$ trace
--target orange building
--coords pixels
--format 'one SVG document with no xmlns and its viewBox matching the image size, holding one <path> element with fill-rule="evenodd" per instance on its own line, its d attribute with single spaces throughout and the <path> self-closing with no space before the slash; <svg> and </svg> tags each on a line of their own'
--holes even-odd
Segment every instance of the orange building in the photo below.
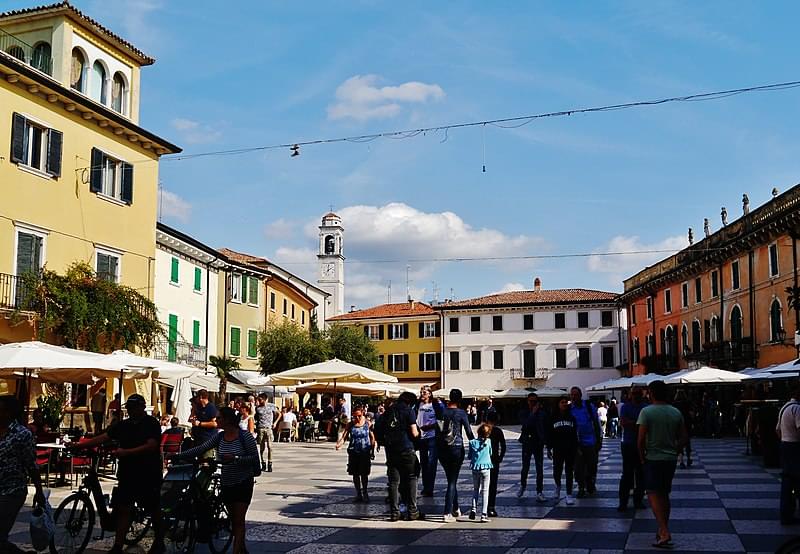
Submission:
<svg viewBox="0 0 800 554">
<path fill-rule="evenodd" d="M 753 210 L 749 211 L 749 202 L 743 198 L 743 216 L 684 249 L 625 280 L 622 300 L 628 312 L 630 357 L 632 374 L 667 373 L 699 364 L 735 370 L 747 367 L 763 367 L 797 358 L 794 336 L 800 326 L 800 313 L 789 308 L 787 288 L 798 286 L 798 237 L 800 233 L 800 184 Z"/>
</svg>

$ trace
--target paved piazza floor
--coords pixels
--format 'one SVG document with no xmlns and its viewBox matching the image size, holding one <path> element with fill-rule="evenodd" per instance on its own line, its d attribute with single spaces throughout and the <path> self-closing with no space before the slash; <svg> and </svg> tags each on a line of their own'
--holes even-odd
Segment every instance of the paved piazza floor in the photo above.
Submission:
<svg viewBox="0 0 800 554">
<path fill-rule="evenodd" d="M 274 473 L 261 475 L 248 516 L 248 545 L 250 553 L 287 552 L 294 554 L 313 553 L 459 553 L 463 554 L 494 553 L 518 554 L 541 553 L 603 553 L 651 551 L 656 526 L 650 509 L 617 513 L 617 486 L 622 463 L 617 440 L 607 440 L 601 453 L 597 495 L 568 506 L 551 500 L 541 505 L 532 498 L 517 499 L 520 458 L 520 447 L 514 439 L 508 441 L 510 450 L 501 469 L 497 510 L 500 516 L 483 525 L 462 517 L 455 523 L 445 524 L 442 519 L 444 476 L 441 468 L 437 475 L 436 498 L 419 500 L 426 521 L 389 523 L 384 502 L 386 480 L 381 453 L 374 464 L 370 489 L 373 503 L 366 505 L 352 504 L 352 484 L 346 472 L 346 452 L 336 452 L 331 443 L 276 444 Z M 800 534 L 800 526 L 784 527 L 778 523 L 779 483 L 776 470 L 764 470 L 757 458 L 744 456 L 744 442 L 739 440 L 695 440 L 696 457 L 692 469 L 678 470 L 674 483 L 671 528 L 677 552 L 773 552 L 783 541 Z M 471 497 L 471 474 L 466 466 L 461 473 L 459 488 L 463 511 Z M 27 537 L 27 512 L 14 527 L 12 539 L 23 547 Z M 550 465 L 545 461 L 545 493 L 552 496 L 553 488 Z M 110 545 L 110 540 L 93 542 L 90 552 L 104 552 Z M 54 494 L 54 502 L 65 493 Z M 131 548 L 130 552 L 142 552 L 141 548 Z"/>
</svg>

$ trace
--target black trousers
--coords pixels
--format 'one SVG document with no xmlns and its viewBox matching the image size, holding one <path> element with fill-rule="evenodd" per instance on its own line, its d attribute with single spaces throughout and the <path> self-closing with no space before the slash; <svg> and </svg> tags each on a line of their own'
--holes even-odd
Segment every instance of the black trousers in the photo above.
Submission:
<svg viewBox="0 0 800 554">
<path fill-rule="evenodd" d="M 410 516 L 418 513 L 417 502 L 417 482 L 419 462 L 414 451 L 392 452 L 387 449 L 387 472 L 389 491 L 390 510 L 392 514 L 399 515 L 399 500 L 401 495 L 405 502 Z"/>
<path fill-rule="evenodd" d="M 489 496 L 488 503 L 489 509 L 495 509 L 496 505 L 497 490 L 498 484 L 499 474 L 499 470 L 500 462 L 493 462 L 493 467 L 490 471 Z"/>
<path fill-rule="evenodd" d="M 598 452 L 595 446 L 579 445 L 576 455 L 575 468 L 575 478 L 578 484 L 579 490 L 584 490 L 590 493 L 594 493 L 596 489 L 596 479 L 598 467 Z"/>
<path fill-rule="evenodd" d="M 534 457 L 536 473 L 536 489 L 537 493 L 543 492 L 543 445 L 540 443 L 534 443 L 532 444 L 523 444 L 522 455 L 521 482 L 521 487 L 526 488 L 528 476 L 530 468 L 530 461 L 532 455 Z"/>
<path fill-rule="evenodd" d="M 639 505 L 643 502 L 644 492 L 644 486 L 643 467 L 640 459 L 637 444 L 634 442 L 626 443 L 622 442 L 621 447 L 623 465 L 619 487 L 619 504 L 626 507 L 630 497 L 631 489 L 633 489 L 633 500 L 635 505 Z"/>
<path fill-rule="evenodd" d="M 556 486 L 561 489 L 561 483 L 562 471 L 566 472 L 566 493 L 571 495 L 573 491 L 574 466 L 576 454 L 576 448 L 561 449 L 557 448 L 553 450 L 553 475 Z"/>
</svg>

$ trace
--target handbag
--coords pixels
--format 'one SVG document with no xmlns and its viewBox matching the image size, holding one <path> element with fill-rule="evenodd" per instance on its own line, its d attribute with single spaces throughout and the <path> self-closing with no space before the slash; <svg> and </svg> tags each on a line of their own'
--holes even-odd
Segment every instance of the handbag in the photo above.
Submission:
<svg viewBox="0 0 800 554">
<path fill-rule="evenodd" d="M 35 506 L 31 514 L 29 527 L 31 538 L 31 544 L 36 551 L 40 551 L 47 550 L 53 537 L 55 529 L 54 525 L 53 510 L 48 500 L 49 490 L 45 494 L 45 501 L 43 505 L 39 506 Z"/>
</svg>

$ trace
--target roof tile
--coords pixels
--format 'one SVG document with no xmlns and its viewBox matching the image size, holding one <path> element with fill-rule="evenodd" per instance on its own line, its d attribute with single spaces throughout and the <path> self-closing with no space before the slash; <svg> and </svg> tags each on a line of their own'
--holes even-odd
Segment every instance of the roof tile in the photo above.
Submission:
<svg viewBox="0 0 800 554">
<path fill-rule="evenodd" d="M 444 303 L 436 307 L 445 310 L 455 308 L 504 306 L 527 305 L 534 305 L 541 304 L 546 305 L 566 303 L 599 302 L 613 302 L 618 298 L 618 293 L 593 290 L 589 289 L 554 289 L 550 290 L 535 290 L 515 291 L 495 294 L 469 299 Z"/>
<path fill-rule="evenodd" d="M 429 316 L 437 314 L 427 303 L 416 302 L 393 303 L 380 305 L 329 318 L 328 321 L 343 321 L 369 319 L 396 318 L 401 317 Z"/>
</svg>

